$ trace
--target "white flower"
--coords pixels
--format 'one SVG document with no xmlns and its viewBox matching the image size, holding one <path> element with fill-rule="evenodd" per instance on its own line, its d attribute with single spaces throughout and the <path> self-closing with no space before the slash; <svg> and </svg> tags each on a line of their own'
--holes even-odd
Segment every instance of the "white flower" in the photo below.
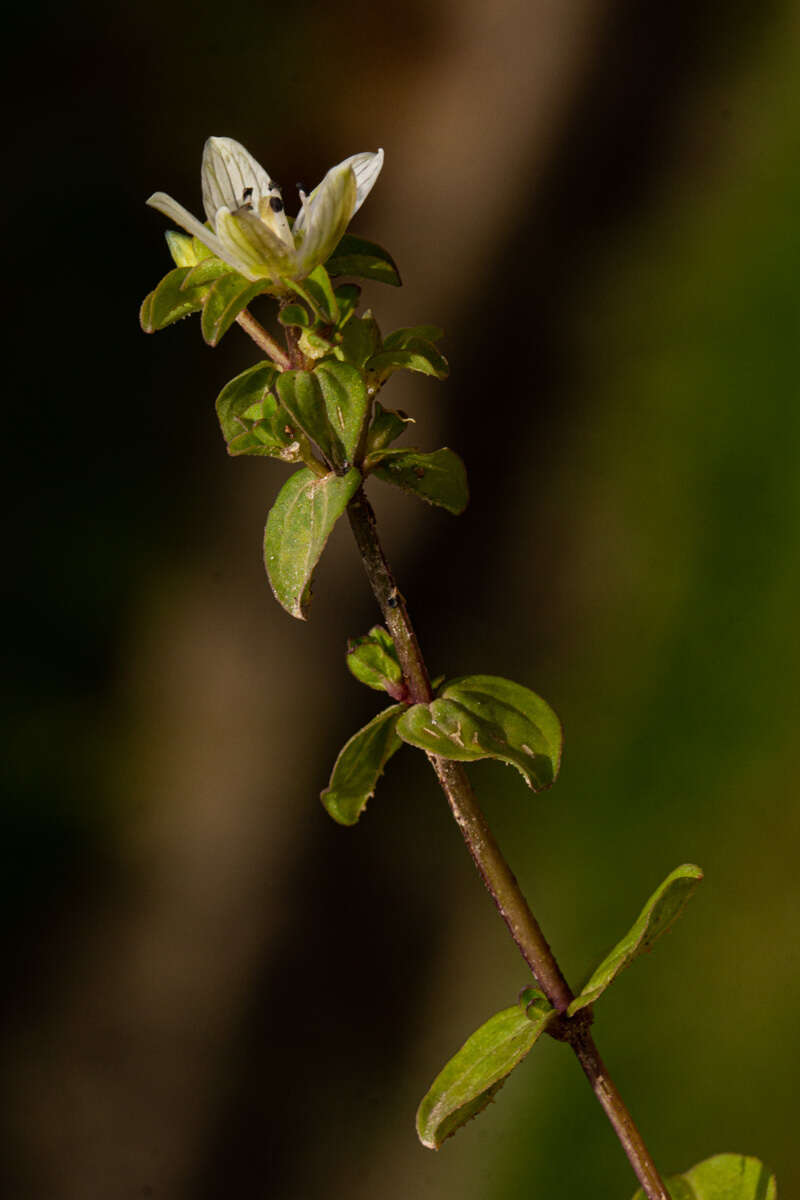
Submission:
<svg viewBox="0 0 800 1200">
<path fill-rule="evenodd" d="M 203 202 L 210 229 L 165 193 L 157 192 L 146 201 L 197 238 L 220 259 L 251 280 L 267 279 L 280 286 L 283 281 L 300 281 L 330 256 L 350 221 L 371 190 L 383 165 L 383 151 L 355 154 L 331 169 L 308 197 L 301 191 L 301 208 L 291 228 L 285 213 L 280 189 L 244 147 L 230 138 L 210 137 L 205 144 L 201 171 Z"/>
</svg>

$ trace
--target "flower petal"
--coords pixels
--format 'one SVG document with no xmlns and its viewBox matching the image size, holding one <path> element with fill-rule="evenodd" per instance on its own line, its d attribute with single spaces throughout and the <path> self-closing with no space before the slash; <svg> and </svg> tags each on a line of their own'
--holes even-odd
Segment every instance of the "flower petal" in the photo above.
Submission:
<svg viewBox="0 0 800 1200">
<path fill-rule="evenodd" d="M 216 226 L 216 214 L 223 206 L 233 213 L 246 206 L 259 216 L 288 247 L 293 247 L 291 232 L 284 212 L 280 190 L 265 170 L 241 144 L 230 138 L 212 137 L 205 142 L 201 175 L 204 207 L 209 220 Z"/>
<path fill-rule="evenodd" d="M 297 258 L 301 273 L 294 277 L 299 279 L 310 273 L 315 267 L 326 260 L 343 235 L 355 209 L 357 194 L 356 177 L 349 163 L 343 163 L 328 172 L 321 183 L 305 201 L 294 227 L 297 246 Z M 298 226 L 301 236 L 297 238 Z"/>
<path fill-rule="evenodd" d="M 252 280 L 267 278 L 275 281 L 281 276 L 293 277 L 296 268 L 295 253 L 267 225 L 251 212 L 240 209 L 233 214 L 225 206 L 217 212 L 216 223 L 218 237 L 225 250 L 229 260 L 235 256 L 238 270 Z"/>
<path fill-rule="evenodd" d="M 223 245 L 215 234 L 171 197 L 164 193 L 159 192 L 152 195 L 145 203 L 161 212 L 185 230 L 195 236 L 216 255 L 237 269 L 237 264 L 231 261 Z"/>
<path fill-rule="evenodd" d="M 356 179 L 357 192 L 354 213 L 359 209 L 373 187 L 382 168 L 384 157 L 384 150 L 380 148 L 378 152 L 363 152 L 352 156 L 344 161 L 341 166 L 349 165 L 352 169 Z"/>
</svg>

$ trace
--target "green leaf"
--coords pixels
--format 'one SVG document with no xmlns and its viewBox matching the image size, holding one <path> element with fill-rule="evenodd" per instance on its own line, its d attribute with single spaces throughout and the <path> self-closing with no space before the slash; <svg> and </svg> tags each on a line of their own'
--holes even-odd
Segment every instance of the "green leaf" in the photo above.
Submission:
<svg viewBox="0 0 800 1200">
<path fill-rule="evenodd" d="M 340 824 L 349 826 L 355 824 L 372 796 L 387 761 L 403 745 L 395 732 L 396 721 L 405 706 L 396 704 L 380 713 L 348 740 L 336 760 L 328 788 L 321 793 L 322 802 L 331 817 Z"/>
<path fill-rule="evenodd" d="M 334 361 L 325 361 L 315 368 L 314 374 L 321 388 L 330 424 L 344 453 L 344 463 L 351 463 L 355 455 L 369 407 L 368 393 L 361 373 L 351 365 Z"/>
<path fill-rule="evenodd" d="M 692 864 L 685 864 L 675 869 L 651 896 L 631 929 L 603 960 L 580 993 L 572 1002 L 567 1010 L 569 1017 L 595 1001 L 624 969 L 639 955 L 650 950 L 657 939 L 668 930 L 681 914 L 703 876 L 702 869 Z"/>
<path fill-rule="evenodd" d="M 378 451 L 385 448 L 405 431 L 408 424 L 413 423 L 413 419 L 400 410 L 395 411 L 385 409 L 376 399 L 374 409 L 374 415 L 367 438 L 366 447 L 366 455 L 373 455 Z"/>
<path fill-rule="evenodd" d="M 385 450 L 365 462 L 365 469 L 387 483 L 395 485 L 429 503 L 440 506 L 455 515 L 461 513 L 467 505 L 469 497 L 465 466 L 459 456 L 446 446 L 430 454 L 411 449 Z"/>
<path fill-rule="evenodd" d="M 307 468 L 292 475 L 282 488 L 267 519 L 264 542 L 264 562 L 273 591 L 279 603 L 294 617 L 305 620 L 309 604 L 312 575 L 332 529 L 360 484 L 361 476 L 354 468 L 342 477 L 333 473 L 320 477 Z"/>
<path fill-rule="evenodd" d="M 383 626 L 375 625 L 366 636 L 350 640 L 346 658 L 347 666 L 356 679 L 373 689 L 386 691 L 393 699 L 401 699 L 404 691 L 402 670 L 398 661 L 392 637 Z"/>
<path fill-rule="evenodd" d="M 271 389 L 278 375 L 277 368 L 266 362 L 261 362 L 238 375 L 223 388 L 216 401 L 216 411 L 224 439 L 229 443 L 251 425 L 252 420 L 264 418 L 273 408 L 278 409 Z M 251 414 L 247 422 L 243 420 L 245 413 Z"/>
<path fill-rule="evenodd" d="M 285 371 L 277 378 L 276 389 L 280 400 L 292 422 L 296 423 L 318 446 L 322 454 L 331 465 L 339 465 L 343 459 L 343 452 L 336 445 L 336 438 L 330 424 L 320 384 L 313 372 L 297 371 Z"/>
<path fill-rule="evenodd" d="M 337 286 L 334 290 L 340 313 L 338 324 L 338 328 L 342 329 L 354 314 L 359 302 L 362 287 L 356 284 L 346 283 Z"/>
<path fill-rule="evenodd" d="M 418 1136 L 423 1145 L 437 1150 L 446 1139 L 487 1106 L 511 1072 L 528 1053 L 544 1031 L 555 1011 L 541 997 L 543 1004 L 530 1006 L 528 1014 L 517 1005 L 495 1014 L 471 1036 L 435 1079 L 419 1106 L 416 1120 Z"/>
<path fill-rule="evenodd" d="M 287 304 L 280 311 L 278 317 L 279 322 L 285 326 L 297 326 L 303 328 L 308 328 L 312 325 L 312 321 L 307 311 L 302 305 L 296 304 Z"/>
<path fill-rule="evenodd" d="M 341 276 L 346 275 L 375 280 L 400 287 L 401 281 L 398 269 L 391 255 L 384 249 L 378 245 L 350 234 L 345 234 L 325 265 L 329 276 Z"/>
<path fill-rule="evenodd" d="M 211 346 L 216 346 L 238 316 L 256 296 L 264 291 L 267 281 L 263 280 L 252 282 L 236 272 L 229 272 L 217 279 L 210 288 L 203 307 L 201 327 L 204 340 Z"/>
<path fill-rule="evenodd" d="M 144 300 L 140 310 L 140 321 L 142 329 L 148 334 L 164 328 L 180 319 L 201 309 L 205 291 L 199 290 L 188 292 L 182 290 L 182 285 L 193 267 L 183 266 L 171 270 Z"/>
<path fill-rule="evenodd" d="M 733 1154 L 719 1154 L 699 1163 L 683 1174 L 669 1177 L 665 1181 L 672 1200 L 777 1200 L 777 1186 L 775 1177 L 759 1159 Z M 645 1200 L 645 1193 L 640 1188 L 632 1200 Z"/>
<path fill-rule="evenodd" d="M 395 330 L 384 339 L 384 346 L 385 350 L 406 348 L 415 341 L 422 340 L 433 343 L 441 339 L 444 335 L 444 330 L 438 326 L 430 325 L 420 325 L 412 327 L 405 327 Z"/>
<path fill-rule="evenodd" d="M 382 384 L 392 372 L 399 369 L 415 371 L 441 379 L 446 378 L 449 373 L 449 366 L 446 359 L 430 341 L 417 337 L 409 337 L 402 348 L 386 348 L 386 340 L 383 350 L 375 354 L 366 364 L 366 369 L 375 375 L 378 384 Z"/>
<path fill-rule="evenodd" d="M 304 449 L 310 449 L 306 438 L 288 422 L 286 412 L 279 405 L 271 390 L 279 371 L 270 363 L 262 362 L 242 373 L 229 382 L 217 398 L 216 409 L 229 454 L 236 456 L 243 454 L 274 457 L 286 462 L 302 462 Z"/>
<path fill-rule="evenodd" d="M 428 752 L 459 761 L 472 761 L 489 757 L 514 765 L 532 790 L 538 791 L 550 786 L 558 775 L 562 744 L 562 732 L 558 717 L 543 699 L 525 687 L 505 679 L 483 675 L 463 677 L 448 683 L 431 703 L 411 706 L 398 723 L 397 732 L 402 739 Z"/>
<path fill-rule="evenodd" d="M 227 274 L 236 274 L 229 265 L 214 256 L 210 256 L 197 263 L 187 276 L 182 286 L 182 290 L 186 290 L 191 287 L 206 285 L 213 282 Z"/>
<path fill-rule="evenodd" d="M 380 332 L 373 315 L 369 312 L 360 318 L 352 317 L 339 335 L 340 340 L 335 349 L 336 357 L 361 368 L 380 346 Z"/>
</svg>

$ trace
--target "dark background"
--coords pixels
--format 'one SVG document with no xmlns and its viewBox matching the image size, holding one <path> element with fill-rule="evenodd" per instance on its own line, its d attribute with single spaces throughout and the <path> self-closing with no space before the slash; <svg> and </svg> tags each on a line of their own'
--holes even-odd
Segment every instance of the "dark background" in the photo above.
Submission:
<svg viewBox="0 0 800 1200">
<path fill-rule="evenodd" d="M 215 1200 L 220 1197 L 517 1200 L 534 1195 L 619 1200 L 635 1190 L 628 1167 L 574 1061 L 546 1039 L 486 1113 L 435 1156 L 415 1142 L 413 1110 L 442 1063 L 488 1014 L 511 1003 L 526 978 L 420 756 L 398 755 L 358 828 L 335 828 L 316 800 L 339 746 L 380 703 L 344 671 L 343 646 L 376 618 L 347 530 L 336 531 L 318 576 L 309 624 L 294 623 L 272 600 L 259 557 L 264 515 L 286 472 L 277 462 L 227 459 L 212 410 L 219 387 L 255 357 L 237 328 L 212 352 L 192 319 L 151 338 L 138 330 L 137 305 L 169 266 L 162 217 L 143 206 L 150 192 L 164 189 L 198 213 L 201 144 L 210 133 L 239 138 L 282 183 L 313 185 L 333 163 L 359 150 L 386 148 L 385 170 L 353 228 L 391 248 L 406 286 L 366 290 L 383 328 L 432 321 L 446 326 L 451 380 L 393 380 L 386 399 L 416 415 L 415 442 L 455 447 L 468 463 L 473 503 L 457 520 L 373 488 L 383 533 L 434 673 L 505 672 L 544 694 L 567 729 L 563 773 L 554 791 L 532 798 L 515 774 L 484 763 L 472 772 L 488 814 L 571 982 L 578 985 L 632 921 L 647 895 L 678 862 L 702 863 L 707 879 L 677 930 L 597 1005 L 597 1040 L 661 1167 L 673 1172 L 721 1150 L 759 1155 L 777 1171 L 782 1196 L 797 1192 L 795 1066 L 798 1057 L 797 706 L 800 557 L 798 343 L 800 244 L 799 14 L 793 3 L 614 3 L 604 0 L 219 5 L 28 5 L 7 29 L 6 456 L 3 542 L 8 596 L 4 834 L 4 1175 L 20 1200 Z"/>
</svg>

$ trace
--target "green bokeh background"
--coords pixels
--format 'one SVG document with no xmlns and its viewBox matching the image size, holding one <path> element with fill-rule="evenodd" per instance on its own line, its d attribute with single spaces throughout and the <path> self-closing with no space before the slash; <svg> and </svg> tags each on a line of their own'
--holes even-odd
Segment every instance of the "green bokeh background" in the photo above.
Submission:
<svg viewBox="0 0 800 1200">
<path fill-rule="evenodd" d="M 16 16 L 9 212 L 6 561 L 9 596 L 5 826 L 4 1163 L 10 1194 L 23 1200 L 419 1197 L 423 1200 L 624 1199 L 635 1191 L 628 1165 L 564 1047 L 541 1043 L 485 1114 L 435 1155 L 415 1143 L 413 1109 L 444 1060 L 488 1014 L 509 1004 L 527 980 L 422 763 L 400 755 L 356 830 L 333 828 L 316 799 L 339 745 L 376 706 L 343 669 L 343 644 L 375 619 L 358 563 L 343 531 L 326 553 L 308 626 L 293 622 L 273 603 L 259 563 L 260 529 L 283 468 L 227 459 L 212 414 L 218 388 L 254 358 L 236 329 L 212 353 L 191 320 L 150 339 L 136 329 L 136 305 L 167 267 L 161 220 L 141 203 L 159 188 L 197 209 L 199 152 L 209 132 L 238 137 L 283 181 L 315 182 L 333 161 L 384 144 L 387 165 L 355 228 L 394 251 L 407 284 L 398 295 L 373 285 L 367 295 L 384 327 L 433 320 L 446 326 L 452 379 L 396 385 L 394 400 L 417 416 L 420 445 L 450 444 L 466 457 L 474 500 L 458 521 L 373 489 L 386 539 L 434 672 L 509 674 L 544 694 L 567 730 L 563 773 L 554 791 L 532 799 L 513 772 L 483 763 L 472 772 L 491 821 L 573 985 L 583 981 L 674 865 L 698 861 L 707 878 L 676 930 L 608 992 L 597 1009 L 596 1038 L 660 1165 L 670 1173 L 723 1150 L 759 1155 L 777 1171 L 780 1196 L 797 1193 L 795 1065 L 798 1060 L 798 713 L 800 197 L 800 26 L 794 4 L 618 4 L 435 4 L 217 8 L 36 5 Z"/>
</svg>

